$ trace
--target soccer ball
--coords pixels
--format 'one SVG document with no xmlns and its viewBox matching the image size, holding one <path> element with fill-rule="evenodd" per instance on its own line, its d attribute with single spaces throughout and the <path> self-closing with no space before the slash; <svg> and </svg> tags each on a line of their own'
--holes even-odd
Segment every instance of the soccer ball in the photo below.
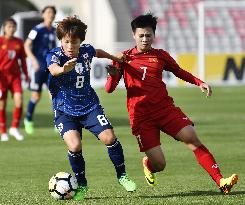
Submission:
<svg viewBox="0 0 245 205">
<path fill-rule="evenodd" d="M 50 178 L 49 183 L 49 191 L 52 197 L 53 197 L 56 199 L 62 199 L 60 200 L 70 199 L 73 197 L 78 186 L 76 178 L 69 173 L 63 172 L 58 172 L 58 173 Z"/>
</svg>

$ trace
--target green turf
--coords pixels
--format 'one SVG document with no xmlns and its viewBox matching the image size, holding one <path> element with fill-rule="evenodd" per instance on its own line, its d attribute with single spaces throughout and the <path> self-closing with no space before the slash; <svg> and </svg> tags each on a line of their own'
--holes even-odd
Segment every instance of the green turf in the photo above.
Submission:
<svg viewBox="0 0 245 205">
<path fill-rule="evenodd" d="M 170 95 L 174 97 L 176 103 L 195 122 L 196 130 L 202 141 L 214 155 L 225 177 L 229 176 L 233 173 L 237 173 L 240 177 L 239 182 L 234 188 L 229 196 L 222 196 L 215 184 L 196 162 L 192 153 L 181 144 L 162 134 L 162 144 L 167 160 L 166 170 L 158 175 L 158 186 L 154 188 L 148 187 L 144 180 L 141 160 L 143 155 L 138 150 L 136 140 L 132 137 L 127 116 L 125 90 L 118 90 L 115 94 L 108 95 L 102 90 L 97 90 L 107 115 L 114 126 L 116 133 L 124 147 L 127 168 L 129 175 L 137 182 L 138 190 L 134 193 L 128 194 L 117 183 L 113 167 L 109 160 L 105 146 L 88 132 L 84 130 L 84 154 L 86 162 L 88 180 L 90 189 L 86 198 L 81 204 L 168 204 L 176 205 L 181 204 L 218 204 L 222 205 L 245 204 L 245 187 L 244 183 L 245 165 L 244 161 L 245 153 L 245 128 L 245 87 L 215 87 L 213 97 L 207 100 L 198 88 L 188 88 L 170 89 Z M 26 136 L 24 142 L 18 142 L 12 138 L 7 142 L 0 142 L 0 205 L 11 204 L 15 205 L 24 204 L 32 205 L 37 204 L 43 205 L 60 204 L 80 204 L 71 200 L 67 201 L 55 201 L 48 193 L 48 180 L 54 174 L 60 171 L 71 171 L 66 155 L 66 148 L 59 136 L 54 131 L 48 96 L 45 92 L 43 98 L 37 108 L 35 117 L 36 127 L 35 136 Z M 10 110 L 12 103 L 8 103 L 8 110 Z M 25 105 L 27 102 L 27 94 L 25 94 Z M 24 134 L 23 124 L 21 130 Z M 10 113 L 7 118 L 11 118 Z"/>
</svg>

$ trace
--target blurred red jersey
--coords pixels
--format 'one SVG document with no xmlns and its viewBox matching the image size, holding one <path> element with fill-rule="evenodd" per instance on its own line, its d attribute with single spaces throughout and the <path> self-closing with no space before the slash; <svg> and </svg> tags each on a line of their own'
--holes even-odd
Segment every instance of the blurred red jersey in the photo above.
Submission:
<svg viewBox="0 0 245 205">
<path fill-rule="evenodd" d="M 122 69 L 122 74 L 111 77 L 112 76 L 108 76 L 107 82 L 105 87 L 107 92 L 112 92 L 116 87 L 122 75 L 123 75 L 126 89 L 127 89 L 127 106 L 130 118 L 130 120 L 150 116 L 156 116 L 159 111 L 160 114 L 160 110 L 166 109 L 168 106 L 173 104 L 173 99 L 169 96 L 166 88 L 166 84 L 162 80 L 162 76 L 164 70 L 172 72 L 175 76 L 185 81 L 197 85 L 199 85 L 203 82 L 185 70 L 181 69 L 174 59 L 165 51 L 161 49 L 152 49 L 146 52 L 138 52 L 136 48 L 132 48 L 123 52 L 126 56 L 127 60 L 123 63 L 119 65 Z"/>
<path fill-rule="evenodd" d="M 0 37 L 0 71 L 1 75 L 8 76 L 20 76 L 21 72 L 20 67 L 18 61 L 20 58 L 23 71 L 27 79 L 27 72 L 26 59 L 26 55 L 24 50 L 23 41 L 20 39 L 15 37 L 10 39 L 8 39 L 4 37 Z"/>
</svg>

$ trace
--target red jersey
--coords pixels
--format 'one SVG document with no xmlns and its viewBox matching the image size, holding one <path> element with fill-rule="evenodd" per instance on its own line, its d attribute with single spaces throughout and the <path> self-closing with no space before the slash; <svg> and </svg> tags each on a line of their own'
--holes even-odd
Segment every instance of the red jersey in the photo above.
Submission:
<svg viewBox="0 0 245 205">
<path fill-rule="evenodd" d="M 20 71 L 20 67 L 18 61 L 19 58 L 21 61 L 22 69 L 25 75 L 26 79 L 28 79 L 27 69 L 26 60 L 26 55 L 24 49 L 23 42 L 21 39 L 14 37 L 10 39 L 8 39 L 2 36 L 1 38 L 0 36 L 0 71 L 1 75 L 8 76 L 20 76 L 21 72 Z"/>
<path fill-rule="evenodd" d="M 116 87 L 123 74 L 125 86 L 127 90 L 127 106 L 130 117 L 130 121 L 139 117 L 145 117 L 149 116 L 154 113 L 157 114 L 159 110 L 165 109 L 168 105 L 173 104 L 173 100 L 168 94 L 166 87 L 166 85 L 162 80 L 162 76 L 164 70 L 172 72 L 175 76 L 185 81 L 197 85 L 199 85 L 203 82 L 185 70 L 181 69 L 174 59 L 169 55 L 169 53 L 161 49 L 152 49 L 146 52 L 138 52 L 136 48 L 132 48 L 123 52 L 126 56 L 127 61 L 119 65 L 122 69 L 122 73 L 115 76 L 108 76 L 106 85 L 105 87 L 107 92 L 112 92 Z"/>
</svg>

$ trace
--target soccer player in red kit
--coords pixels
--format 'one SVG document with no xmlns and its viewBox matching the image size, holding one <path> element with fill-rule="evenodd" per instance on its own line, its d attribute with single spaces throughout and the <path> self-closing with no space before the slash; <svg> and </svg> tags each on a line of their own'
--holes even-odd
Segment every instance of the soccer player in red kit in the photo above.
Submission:
<svg viewBox="0 0 245 205">
<path fill-rule="evenodd" d="M 3 22 L 3 29 L 4 35 L 0 37 L 0 121 L 1 141 L 8 141 L 9 139 L 7 132 L 6 121 L 6 108 L 7 94 L 9 89 L 12 94 L 14 100 L 15 108 L 14 106 L 12 117 L 13 117 L 11 127 L 9 130 L 9 134 L 16 138 L 16 139 L 20 141 L 24 139 L 23 135 L 21 135 L 18 129 L 21 117 L 22 111 L 22 103 L 23 101 L 21 81 L 21 73 L 20 66 L 18 62 L 20 58 L 22 70 L 25 76 L 26 80 L 28 80 L 28 76 L 26 62 L 26 55 L 24 49 L 23 41 L 21 39 L 14 37 L 14 32 L 15 34 L 17 24 L 15 20 L 11 18 L 8 19 Z"/>
<path fill-rule="evenodd" d="M 109 74 L 105 88 L 108 93 L 113 92 L 119 82 L 121 76 L 123 76 L 125 85 L 127 92 L 127 105 L 132 133 L 136 136 L 139 146 L 141 152 L 145 152 L 145 156 L 143 159 L 143 165 L 146 181 L 151 186 L 156 186 L 156 177 L 155 173 L 164 170 L 166 163 L 163 151 L 160 146 L 160 130 L 176 139 L 184 143 L 189 149 L 193 151 L 196 158 L 199 163 L 208 173 L 216 183 L 224 194 L 228 194 L 233 186 L 238 180 L 238 175 L 234 174 L 228 178 L 223 178 L 218 166 L 213 156 L 210 152 L 201 142 L 197 135 L 193 126 L 193 122 L 181 111 L 181 109 L 175 106 L 173 100 L 168 94 L 165 83 L 162 80 L 162 74 L 164 70 L 172 72 L 177 77 L 192 84 L 199 86 L 202 91 L 207 91 L 207 96 L 211 96 L 212 92 L 211 87 L 207 84 L 181 68 L 169 54 L 169 53 L 161 49 L 153 49 L 152 44 L 154 39 L 157 22 L 157 18 L 151 14 L 141 15 L 134 19 L 131 24 L 136 47 L 130 49 L 123 52 L 125 58 L 125 62 L 118 64 L 114 62 L 114 67 L 107 66 Z M 115 67 L 117 67 L 118 72 L 115 72 Z"/>
</svg>

